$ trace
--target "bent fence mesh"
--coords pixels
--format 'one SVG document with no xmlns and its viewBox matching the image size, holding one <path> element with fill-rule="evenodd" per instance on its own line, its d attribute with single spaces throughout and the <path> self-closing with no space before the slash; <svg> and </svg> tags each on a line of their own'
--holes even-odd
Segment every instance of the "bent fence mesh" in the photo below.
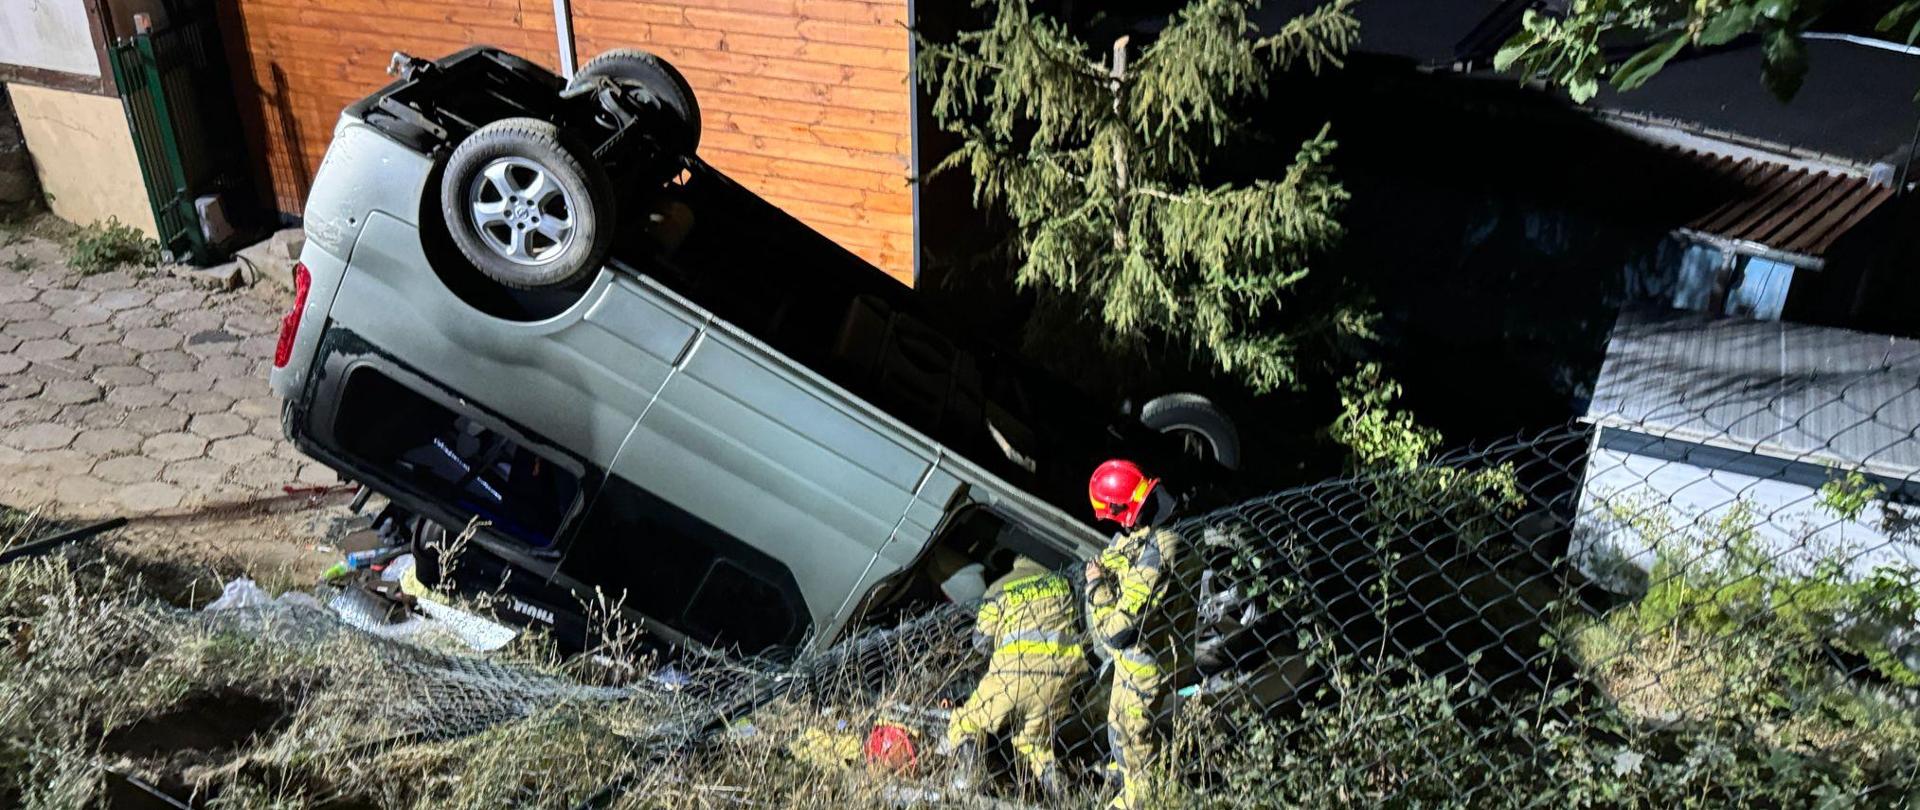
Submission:
<svg viewBox="0 0 1920 810">
<path fill-rule="evenodd" d="M 1156 619 L 1179 623 L 1192 655 L 1160 709 L 1161 738 L 1150 781 L 1156 806 L 1702 804 L 1912 806 L 1920 798 L 1920 457 L 1912 416 L 1862 391 L 1887 385 L 1885 369 L 1857 377 L 1710 393 L 1711 401 L 1674 401 L 1630 419 L 1610 417 L 1448 455 L 1410 468 L 1370 472 L 1275 494 L 1173 524 L 1190 560 L 1170 586 L 1191 589 L 1197 615 Z M 960 702 L 987 667 L 987 655 L 967 652 L 967 610 L 855 639 L 785 670 L 775 691 L 817 707 L 857 689 L 923 707 Z M 1054 738 L 1068 784 L 1087 798 L 1101 793 L 1107 672 L 1081 682 L 1072 716 Z M 1020 795 L 1019 768 L 1005 767 L 994 791 Z M 919 723 L 930 739 L 942 735 L 938 720 Z M 1920 380 L 1906 375 L 1900 393 L 1909 397 Z"/>
</svg>

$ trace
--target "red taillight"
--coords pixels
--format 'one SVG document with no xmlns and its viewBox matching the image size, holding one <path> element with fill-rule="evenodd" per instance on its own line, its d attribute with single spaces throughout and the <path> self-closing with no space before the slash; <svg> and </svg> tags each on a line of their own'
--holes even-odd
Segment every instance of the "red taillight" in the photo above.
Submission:
<svg viewBox="0 0 1920 810">
<path fill-rule="evenodd" d="M 292 309 L 283 318 L 274 358 L 274 368 L 284 368 L 290 360 L 294 342 L 298 332 L 311 284 L 311 276 L 305 265 L 296 263 L 294 270 L 295 299 Z"/>
</svg>

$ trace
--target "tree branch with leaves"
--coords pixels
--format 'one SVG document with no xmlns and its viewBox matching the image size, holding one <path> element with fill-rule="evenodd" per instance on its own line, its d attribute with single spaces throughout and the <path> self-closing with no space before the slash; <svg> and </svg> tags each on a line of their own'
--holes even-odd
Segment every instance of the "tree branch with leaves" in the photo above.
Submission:
<svg viewBox="0 0 1920 810">
<path fill-rule="evenodd" d="M 1603 79 L 1622 92 L 1640 87 L 1686 48 L 1722 46 L 1751 33 L 1762 41 L 1762 82 L 1781 100 L 1792 99 L 1802 84 L 1809 65 L 1803 36 L 1834 11 L 1850 6 L 1870 10 L 1878 16 L 1877 30 L 1911 44 L 1920 39 L 1920 0 L 1576 0 L 1565 14 L 1526 11 L 1521 30 L 1495 54 L 1495 69 L 1540 77 L 1567 90 L 1576 102 L 1584 102 L 1596 95 Z M 1640 50 L 1617 64 L 1608 58 L 1608 45 L 1642 45 Z"/>
<path fill-rule="evenodd" d="M 1260 392 L 1296 383 L 1301 335 L 1276 317 L 1317 254 L 1342 234 L 1336 218 L 1347 197 L 1327 166 L 1334 144 L 1325 127 L 1300 145 L 1282 176 L 1239 183 L 1212 182 L 1221 146 L 1244 134 L 1239 103 L 1265 98 L 1274 72 L 1299 63 L 1311 70 L 1336 64 L 1358 37 L 1350 0 L 1336 0 L 1269 33 L 1255 30 L 1251 0 L 1196 0 L 1176 14 L 1153 41 L 1139 48 L 1126 36 L 1107 46 L 1084 42 L 1058 20 L 1036 11 L 1023 0 L 979 0 L 990 17 L 986 28 L 962 32 L 951 42 L 922 42 L 919 71 L 931 92 L 933 118 L 963 142 L 935 171 L 964 169 L 972 176 L 975 204 L 1003 209 L 1014 227 L 1017 285 L 1076 296 L 1113 336 L 1128 341 L 1153 336 L 1183 344 Z M 1365 318 L 1354 312 L 1314 320 L 1351 333 L 1364 330 Z"/>
</svg>

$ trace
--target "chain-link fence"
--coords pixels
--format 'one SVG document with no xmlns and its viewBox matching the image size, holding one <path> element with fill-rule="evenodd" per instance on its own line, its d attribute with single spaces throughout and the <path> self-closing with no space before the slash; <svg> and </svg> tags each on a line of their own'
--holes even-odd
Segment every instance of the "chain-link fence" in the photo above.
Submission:
<svg viewBox="0 0 1920 810">
<path fill-rule="evenodd" d="M 1635 805 L 1910 806 L 1920 802 L 1920 501 L 1919 374 L 1893 362 L 1846 374 L 1797 373 L 1634 398 L 1604 383 L 1588 421 L 1407 466 L 1323 482 L 1171 523 L 1166 544 L 1132 544 L 1098 572 L 1062 571 L 1075 603 L 1069 625 L 1043 610 L 1035 577 L 1017 572 L 993 586 L 971 631 L 971 610 L 919 620 L 782 669 L 763 692 L 823 708 L 855 688 L 939 713 L 881 720 L 919 734 L 923 750 L 981 739 L 984 756 L 920 767 L 963 781 L 967 793 L 1101 802 L 1116 792 L 1108 762 L 1124 761 L 1138 806 L 1452 805 L 1493 806 Z"/>
</svg>

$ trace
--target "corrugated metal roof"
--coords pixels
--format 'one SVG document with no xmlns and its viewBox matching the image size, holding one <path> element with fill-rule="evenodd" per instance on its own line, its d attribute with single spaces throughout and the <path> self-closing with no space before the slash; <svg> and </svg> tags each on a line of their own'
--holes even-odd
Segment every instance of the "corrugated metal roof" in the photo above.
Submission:
<svg viewBox="0 0 1920 810">
<path fill-rule="evenodd" d="M 1863 467 L 1900 479 L 1920 471 L 1920 341 L 1791 323 L 1708 317 L 1694 312 L 1628 312 L 1617 322 L 1586 418 L 1592 422 L 1642 433 L 1734 448 L 1783 459 Z"/>
<path fill-rule="evenodd" d="M 1837 170 L 1815 171 L 1749 157 L 1737 159 L 1688 149 L 1687 153 L 1723 179 L 1729 190 L 1727 201 L 1687 225 L 1687 229 L 1727 239 L 1763 245 L 1777 251 L 1811 257 L 1821 257 L 1834 241 L 1893 195 L 1892 185 L 1877 183 L 1863 175 Z"/>
</svg>

